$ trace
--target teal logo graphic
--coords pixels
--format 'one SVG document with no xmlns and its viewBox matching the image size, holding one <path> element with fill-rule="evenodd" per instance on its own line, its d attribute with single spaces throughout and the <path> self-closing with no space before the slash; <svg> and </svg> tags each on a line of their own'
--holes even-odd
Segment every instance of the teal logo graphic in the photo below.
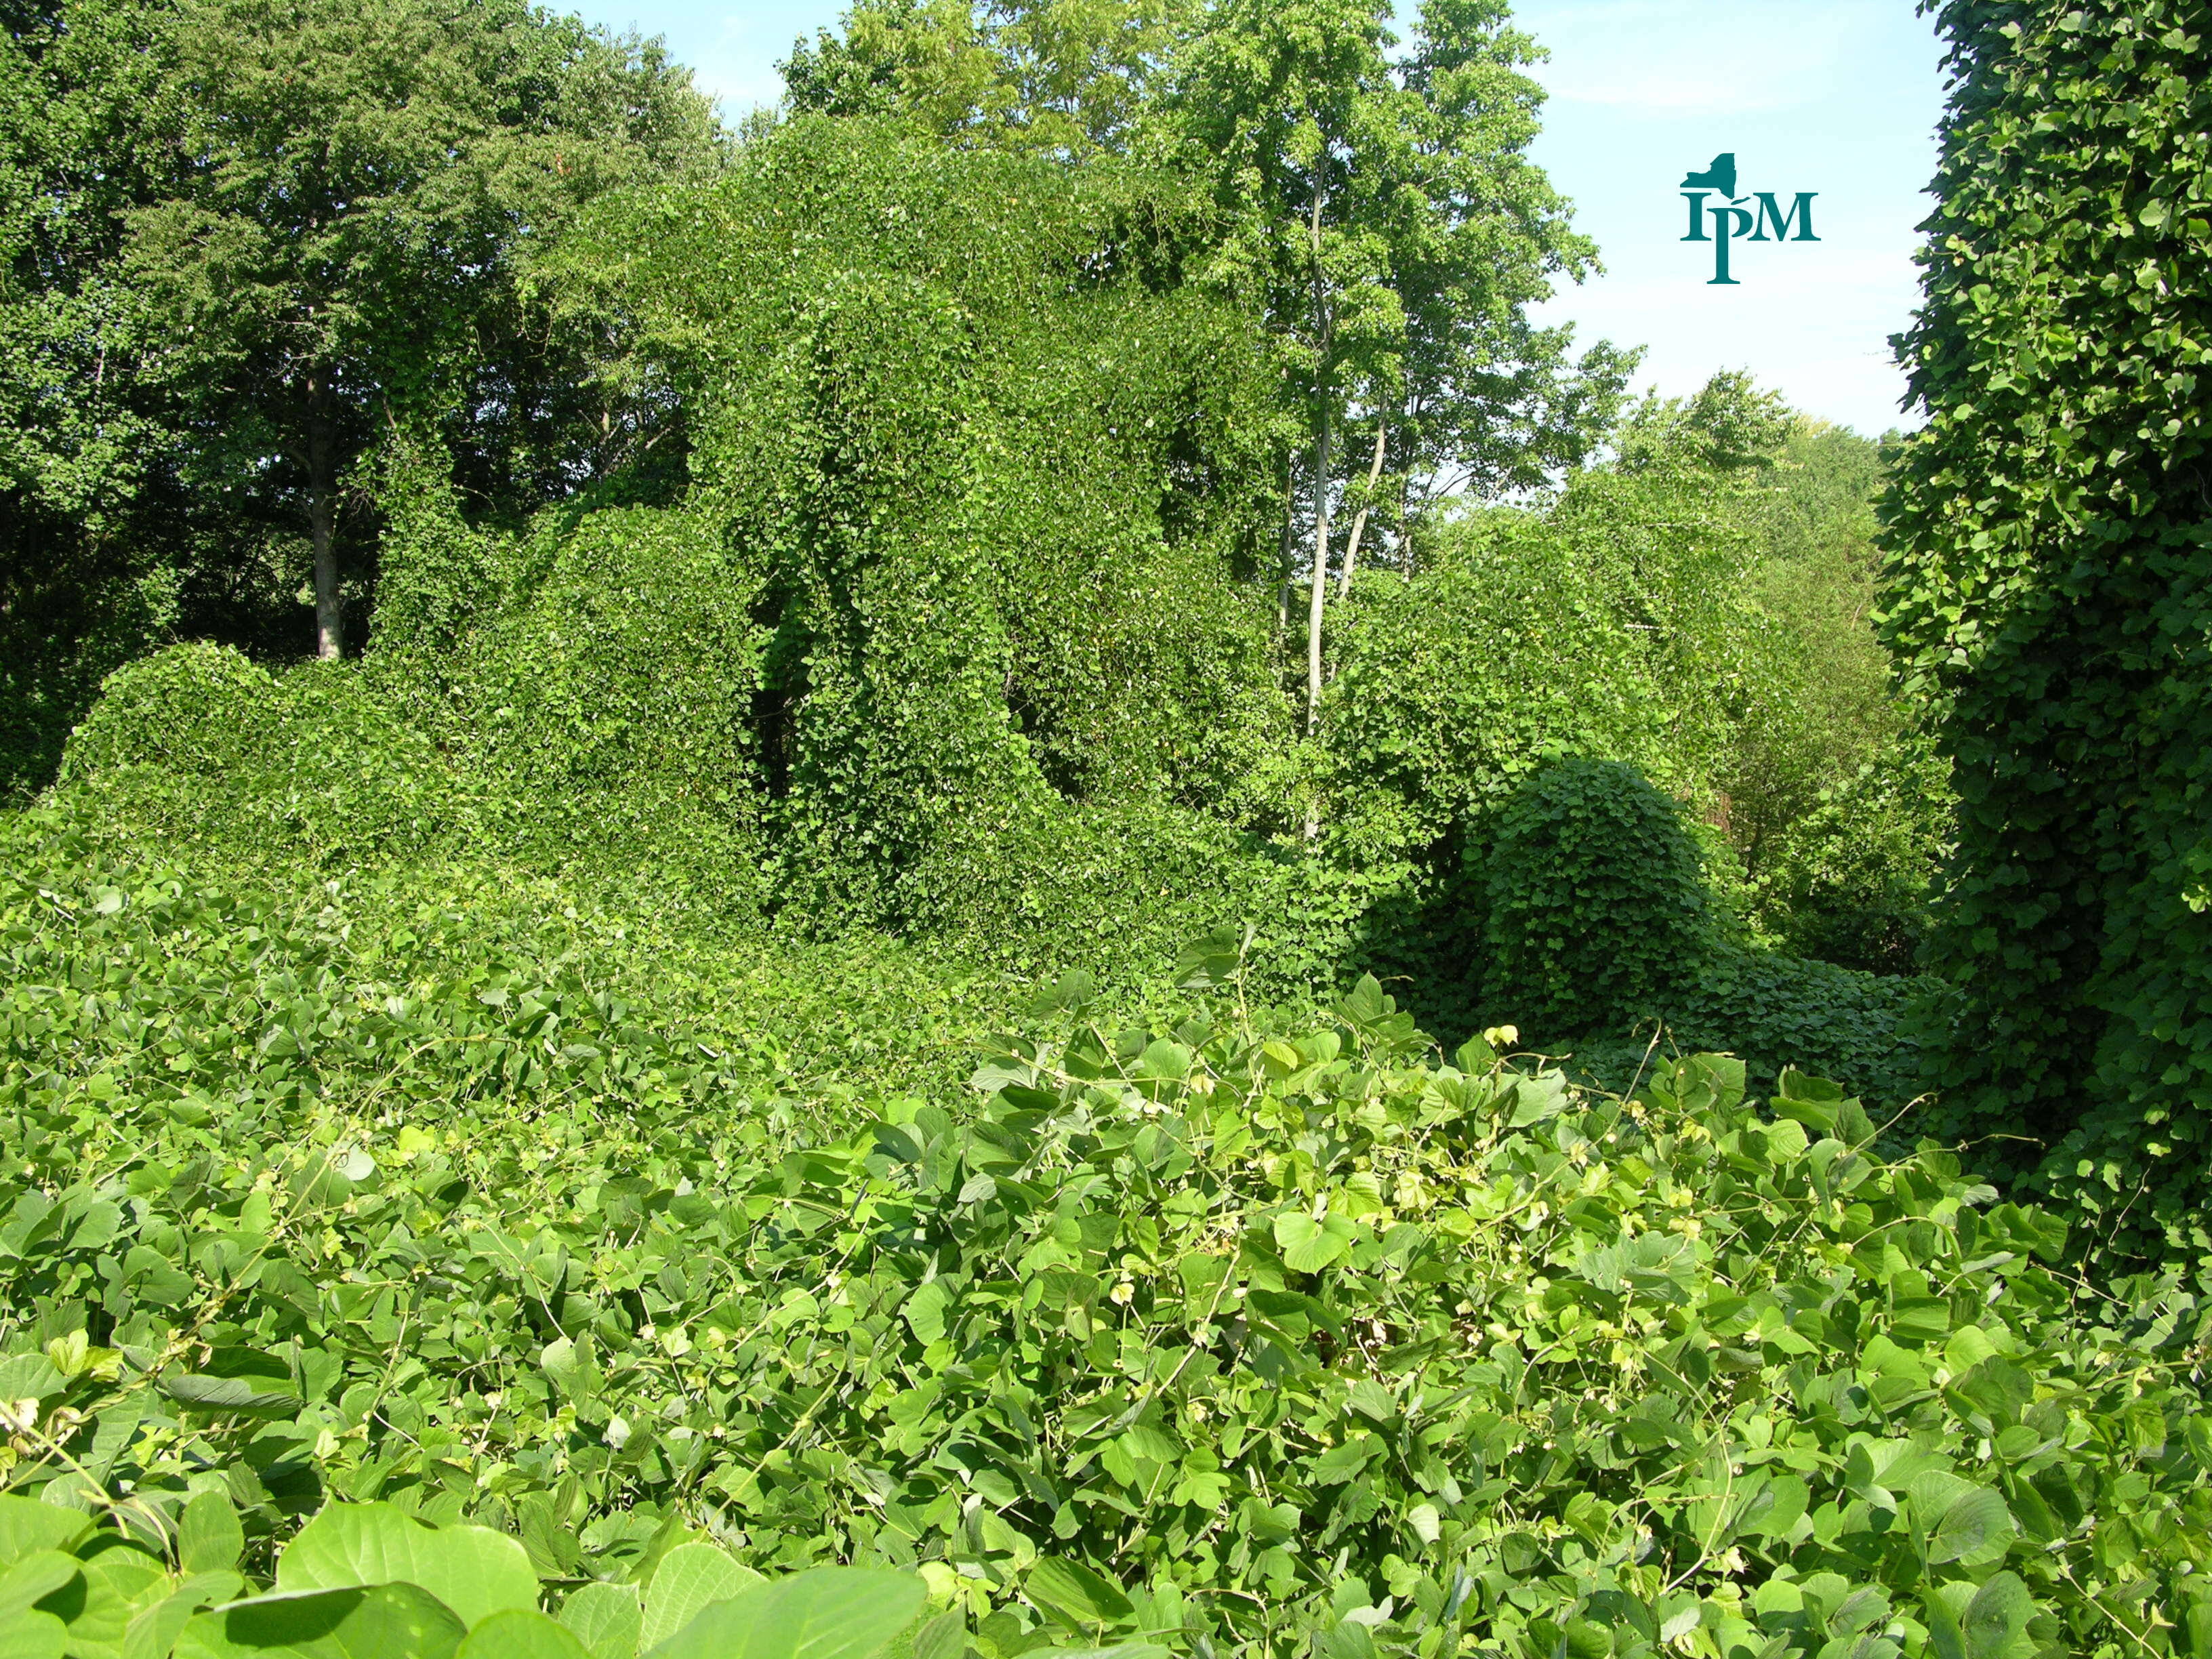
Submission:
<svg viewBox="0 0 2212 1659">
<path fill-rule="evenodd" d="M 1735 155 L 1731 152 L 1717 155 L 1706 170 L 1687 173 L 1680 187 L 1688 206 L 1688 228 L 1681 241 L 1709 242 L 1713 246 L 1714 274 L 1706 285 L 1740 285 L 1730 273 L 1730 251 L 1733 241 L 1819 241 L 1813 229 L 1813 203 L 1818 191 L 1796 191 L 1786 212 L 1779 204 L 1777 191 L 1758 191 L 1738 196 Z M 1706 202 L 1717 196 L 1720 200 L 1709 208 Z"/>
</svg>

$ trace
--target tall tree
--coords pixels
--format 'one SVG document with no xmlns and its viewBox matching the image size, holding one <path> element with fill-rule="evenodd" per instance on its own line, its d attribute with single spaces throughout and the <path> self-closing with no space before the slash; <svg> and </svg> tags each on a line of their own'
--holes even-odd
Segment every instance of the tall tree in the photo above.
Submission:
<svg viewBox="0 0 2212 1659">
<path fill-rule="evenodd" d="M 131 271 L 169 317 L 175 370 L 191 387 L 199 439 L 236 487 L 275 491 L 295 510 L 312 545 L 316 651 L 329 658 L 344 645 L 337 514 L 349 469 L 376 432 L 438 415 L 477 392 L 470 367 L 508 319 L 518 269 L 580 204 L 611 187 L 714 164 L 714 130 L 708 106 L 656 49 L 611 41 L 570 19 L 532 12 L 521 0 L 468 0 L 448 7 L 413 0 L 190 0 L 167 25 L 177 99 L 173 191 L 133 216 Z"/>
<path fill-rule="evenodd" d="M 946 138 L 1075 155 L 1125 146 L 1176 36 L 1176 21 L 1190 0 L 859 0 L 844 16 L 842 34 L 820 30 L 813 45 L 799 40 L 782 68 L 791 109 L 836 115 L 896 115 L 923 131 Z"/>
<path fill-rule="evenodd" d="M 1338 506 L 1350 504 L 1360 538 L 1395 479 L 1401 501 L 1418 489 L 1536 483 L 1548 468 L 1580 460 L 1610 422 L 1632 359 L 1600 345 L 1577 368 L 1567 361 L 1568 331 L 1533 328 L 1525 313 L 1559 275 L 1578 279 L 1595 265 L 1594 246 L 1571 230 L 1566 204 L 1527 155 L 1544 94 L 1526 71 L 1539 54 L 1496 0 L 1431 0 L 1418 16 L 1409 52 L 1397 53 L 1386 0 L 1221 0 L 1179 52 L 1154 140 L 1164 156 L 1211 179 L 1225 230 L 1205 274 L 1264 307 L 1308 417 L 1304 485 L 1311 539 L 1306 641 L 1307 728 L 1317 728 L 1323 680 L 1322 631 Z"/>
</svg>

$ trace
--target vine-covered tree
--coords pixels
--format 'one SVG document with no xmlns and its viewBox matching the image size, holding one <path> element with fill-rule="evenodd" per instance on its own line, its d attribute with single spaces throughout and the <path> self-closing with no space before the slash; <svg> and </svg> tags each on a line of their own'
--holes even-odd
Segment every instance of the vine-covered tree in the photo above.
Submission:
<svg viewBox="0 0 2212 1659">
<path fill-rule="evenodd" d="M 1960 985 L 1966 1004 L 1935 1077 L 1954 1123 L 2096 1213 L 2128 1248 L 2206 1251 L 2207 1149 L 2212 1145 L 2212 510 L 2204 364 L 2212 330 L 2212 213 L 2204 186 L 2212 15 L 2175 0 L 1950 0 L 1940 12 L 1955 76 L 1924 254 L 1925 305 L 1900 347 L 1929 422 L 1907 447 L 1888 508 L 1887 631 L 1912 690 L 1929 699 L 1959 787 L 1959 841 L 1930 962 Z"/>
</svg>

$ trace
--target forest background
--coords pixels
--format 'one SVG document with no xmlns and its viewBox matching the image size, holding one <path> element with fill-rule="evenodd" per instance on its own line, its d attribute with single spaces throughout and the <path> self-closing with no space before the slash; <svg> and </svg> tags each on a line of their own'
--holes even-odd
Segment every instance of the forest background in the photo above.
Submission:
<svg viewBox="0 0 2212 1659">
<path fill-rule="evenodd" d="M 1859 970 L 1908 971 L 1945 808 L 1871 633 L 1877 446 L 1801 420 L 1734 375 L 1686 404 L 1622 407 L 1631 356 L 1528 325 L 1525 307 L 1595 258 L 1522 152 L 1534 131 L 1534 44 L 1481 9 L 1428 21 L 1406 53 L 1367 11 L 1272 20 L 1042 11 L 980 24 L 949 13 L 867 9 L 790 61 L 791 117 L 731 136 L 654 51 L 518 13 L 300 21 L 232 11 L 48 21 L 15 46 L 33 61 L 16 166 L 6 787 L 41 789 L 105 676 L 172 638 L 207 641 L 273 666 L 301 648 L 361 663 L 337 693 L 276 690 L 226 658 L 164 659 L 261 706 L 359 696 L 436 751 L 440 804 L 392 820 L 373 738 L 280 738 L 201 703 L 229 744 L 189 807 L 155 784 L 143 810 L 179 830 L 269 797 L 253 762 L 313 751 L 360 787 L 307 836 L 311 862 L 469 850 L 559 872 L 687 865 L 738 913 L 817 933 L 858 922 L 1024 972 L 1079 964 L 1127 985 L 1159 975 L 1188 934 L 1248 920 L 1270 986 L 1310 992 L 1374 967 L 1449 1024 L 1511 995 L 1484 989 L 1493 814 L 1547 753 L 1631 762 L 1691 810 L 1723 971 L 1667 965 L 1672 937 L 1591 1009 L 1546 1008 L 1548 1040 L 1665 1010 L 1717 1039 L 1748 1007 L 1712 1004 L 1712 985 L 1807 975 L 1872 1026 L 1821 1036 L 1768 1020 L 1762 1052 L 1810 1042 L 1831 1066 L 1878 1066 L 1893 1045 L 1887 991 L 1741 957 L 1753 945 Z"/>
</svg>

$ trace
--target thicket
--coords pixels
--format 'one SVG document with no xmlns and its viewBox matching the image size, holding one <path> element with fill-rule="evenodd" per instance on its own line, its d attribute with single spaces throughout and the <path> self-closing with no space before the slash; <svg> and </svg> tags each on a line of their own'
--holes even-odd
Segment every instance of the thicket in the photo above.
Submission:
<svg viewBox="0 0 2212 1659">
<path fill-rule="evenodd" d="M 2203 1653 L 2207 1436 L 2195 1380 L 2206 1314 L 2174 1275 L 2088 1285 L 2060 1269 L 2064 1227 L 1996 1195 L 1934 1146 L 1889 1161 L 1857 1103 L 1792 1073 L 1759 1114 L 1730 1060 L 1666 1061 L 1629 1102 L 1592 1095 L 1471 1041 L 1447 1063 L 1371 981 L 1281 1027 L 1243 1023 L 1236 949 L 1196 954 L 1182 1012 L 1127 1030 L 1066 978 L 986 1054 L 963 1101 L 896 1090 L 842 1101 L 795 1089 L 770 1059 L 641 1022 L 566 964 L 472 939 L 458 916 L 439 949 L 324 908 L 253 908 L 160 865 L 125 866 L 42 824 L 17 823 L 5 848 L 0 1361 L 10 1414 L 0 1544 L 26 1650 L 416 1652 L 575 1650 L 542 1625 L 490 1620 L 544 1604 L 587 1651 L 621 1659 L 719 1602 L 750 1626 L 749 1578 L 834 1559 L 917 1572 L 939 1613 L 911 1639 L 916 1654 L 1003 1656 L 1132 1638 L 1196 1652 L 1828 1653 Z M 338 1599 L 206 1612 L 242 1581 Z"/>
<path fill-rule="evenodd" d="M 376 592 L 386 512 L 378 453 L 398 430 L 431 441 L 474 518 L 508 525 L 615 470 L 648 475 L 680 441 L 680 413 L 646 391 L 624 401 L 590 372 L 617 331 L 605 317 L 553 317 L 524 283 L 524 264 L 589 200 L 645 180 L 712 174 L 726 147 L 707 102 L 658 49 L 507 0 L 431 7 L 401 0 L 270 5 L 258 0 L 58 0 L 8 6 L 0 35 L 0 797 L 17 801 L 52 780 L 65 739 L 109 671 L 173 637 L 212 638 L 276 659 L 358 646 Z"/>
<path fill-rule="evenodd" d="M 2212 632 L 2203 365 L 2212 248 L 2205 191 L 2207 88 L 2204 8 L 2155 3 L 1943 6 L 1955 79 L 1923 270 L 1928 302 L 1901 345 L 1929 422 L 1905 447 L 1889 503 L 1886 631 L 1956 777 L 1957 854 L 1946 869 L 1928 961 L 1959 986 L 1965 1010 L 1936 1050 L 1945 1133 L 1972 1137 L 1991 1168 L 2063 1201 L 2116 1255 L 2206 1256 L 2207 1066 L 2212 1064 L 2205 793 L 2212 743 L 2203 694 Z"/>
</svg>

